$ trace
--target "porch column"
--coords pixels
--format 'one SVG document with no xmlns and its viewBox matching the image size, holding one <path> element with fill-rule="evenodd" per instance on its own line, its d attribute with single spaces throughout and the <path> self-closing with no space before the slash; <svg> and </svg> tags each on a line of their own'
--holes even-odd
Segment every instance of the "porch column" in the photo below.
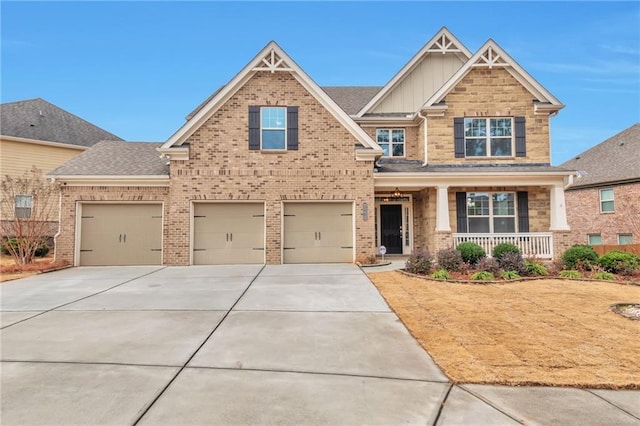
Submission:
<svg viewBox="0 0 640 426">
<path fill-rule="evenodd" d="M 436 232 L 451 232 L 449 216 L 448 190 L 448 186 L 443 185 L 439 185 L 437 188 L 437 199 L 436 206 L 437 204 L 436 221 Z"/>
<path fill-rule="evenodd" d="M 556 185 L 551 187 L 550 194 L 550 231 L 566 231 L 570 230 L 567 219 L 564 189 L 562 185 Z"/>
</svg>

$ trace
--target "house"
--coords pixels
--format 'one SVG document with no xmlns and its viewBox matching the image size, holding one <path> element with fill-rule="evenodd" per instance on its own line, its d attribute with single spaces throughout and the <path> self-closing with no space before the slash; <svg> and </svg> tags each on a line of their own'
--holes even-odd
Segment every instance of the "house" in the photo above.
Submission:
<svg viewBox="0 0 640 426">
<path fill-rule="evenodd" d="M 564 202 L 564 182 L 573 172 L 550 165 L 549 120 L 564 106 L 508 55 L 495 41 L 489 40 L 473 54 L 447 28 L 443 28 L 383 87 L 319 87 L 279 45 L 271 41 L 237 74 L 188 116 L 186 123 L 163 143 L 102 142 L 50 173 L 63 186 L 61 231 L 57 241 L 57 255 L 77 265 L 264 263 L 352 262 L 360 256 L 374 255 L 382 244 L 389 254 L 407 254 L 416 249 L 435 251 L 466 241 L 476 241 L 489 250 L 503 240 L 518 244 L 526 254 L 550 259 L 567 245 L 569 233 Z"/>
<path fill-rule="evenodd" d="M 118 137 L 40 98 L 0 104 L 0 175 L 15 178 L 22 176 L 35 167 L 46 173 L 85 151 L 100 140 L 123 140 Z M 15 211 L 29 211 L 33 201 L 31 193 L 16 197 Z M 14 212 L 3 211 L 1 217 L 5 220 L 13 217 Z M 56 224 L 52 222 L 51 237 L 57 228 Z"/>
<path fill-rule="evenodd" d="M 578 176 L 566 190 L 567 213 L 572 232 L 572 243 L 596 245 L 620 245 L 640 242 L 640 123 L 636 124 L 567 161 L 560 167 L 578 170 Z"/>
</svg>

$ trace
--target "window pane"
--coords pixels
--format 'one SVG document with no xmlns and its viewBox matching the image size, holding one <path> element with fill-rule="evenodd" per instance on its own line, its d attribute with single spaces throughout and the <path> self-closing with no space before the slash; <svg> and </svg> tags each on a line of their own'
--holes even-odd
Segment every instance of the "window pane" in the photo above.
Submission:
<svg viewBox="0 0 640 426">
<path fill-rule="evenodd" d="M 382 148 L 384 152 L 383 151 L 383 156 L 389 156 L 389 144 L 387 143 L 379 143 L 380 147 Z"/>
<path fill-rule="evenodd" d="M 614 201 L 602 201 L 601 204 L 601 211 L 604 212 L 613 212 L 614 210 Z"/>
<path fill-rule="evenodd" d="M 619 234 L 618 237 L 618 244 L 621 245 L 629 244 L 633 244 L 633 235 L 631 234 Z"/>
<path fill-rule="evenodd" d="M 588 244 L 591 245 L 598 245 L 602 244 L 602 239 L 600 234 L 589 234 L 588 237 Z"/>
<path fill-rule="evenodd" d="M 515 233 L 515 218 L 510 218 L 500 217 L 493 219 L 494 229 L 494 233 Z"/>
<path fill-rule="evenodd" d="M 393 144 L 393 156 L 404 156 L 404 144 Z"/>
<path fill-rule="evenodd" d="M 490 127 L 491 125 L 490 132 L 491 136 L 512 136 L 511 129 L 511 122 L 512 124 L 511 118 L 497 118 L 490 120 Z"/>
<path fill-rule="evenodd" d="M 511 216 L 515 215 L 515 210 L 514 193 L 495 193 L 492 195 L 493 203 L 493 214 L 499 216 Z"/>
<path fill-rule="evenodd" d="M 466 156 L 470 157 L 477 156 L 487 156 L 486 147 L 486 139 L 466 139 Z"/>
<path fill-rule="evenodd" d="M 489 218 L 481 218 L 475 217 L 473 218 L 469 218 L 468 223 L 468 228 L 469 233 L 490 233 Z"/>
<path fill-rule="evenodd" d="M 613 189 L 602 189 L 604 190 L 600 190 L 600 197 L 601 201 L 613 201 L 614 199 L 614 194 Z"/>
<path fill-rule="evenodd" d="M 377 138 L 377 142 L 380 143 L 388 143 L 389 141 L 389 130 L 377 130 L 376 132 Z"/>
<path fill-rule="evenodd" d="M 31 208 L 33 204 L 33 197 L 30 195 L 19 195 L 15 196 L 15 207 L 20 208 Z"/>
<path fill-rule="evenodd" d="M 491 138 L 491 156 L 512 156 L 511 143 L 511 139 L 505 138 Z"/>
<path fill-rule="evenodd" d="M 285 131 L 281 130 L 262 130 L 262 149 L 268 150 L 269 149 L 285 149 Z"/>
<path fill-rule="evenodd" d="M 404 130 L 402 129 L 398 129 L 396 130 L 392 130 L 392 142 L 404 142 Z"/>
<path fill-rule="evenodd" d="M 285 116 L 286 108 L 277 107 L 279 108 L 271 107 L 265 107 L 261 109 L 262 128 L 279 129 L 285 129 Z"/>
<path fill-rule="evenodd" d="M 482 137 L 486 136 L 486 119 L 465 119 L 464 123 L 465 127 L 465 137 L 478 137 L 478 136 Z"/>
<path fill-rule="evenodd" d="M 467 196 L 467 214 L 470 216 L 489 216 L 489 194 L 485 193 L 469 193 Z"/>
</svg>

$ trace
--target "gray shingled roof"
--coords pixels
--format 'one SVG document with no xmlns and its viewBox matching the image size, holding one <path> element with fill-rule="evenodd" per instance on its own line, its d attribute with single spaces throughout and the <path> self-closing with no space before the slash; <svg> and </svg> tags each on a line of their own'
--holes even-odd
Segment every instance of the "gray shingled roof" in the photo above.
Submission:
<svg viewBox="0 0 640 426">
<path fill-rule="evenodd" d="M 569 173 L 572 170 L 561 167 L 550 166 L 549 164 L 494 164 L 472 165 L 439 165 L 435 166 L 431 165 L 423 166 L 421 160 L 395 160 L 381 159 L 376 164 L 377 173 L 476 173 L 480 174 L 484 173 L 499 172 L 516 173 L 547 172 L 552 173 L 565 172 Z"/>
<path fill-rule="evenodd" d="M 73 158 L 51 172 L 47 175 L 67 176 L 72 175 L 100 175 L 122 176 L 145 175 L 169 175 L 169 167 L 166 160 L 161 159 L 159 153 L 156 149 L 163 143 L 103 141 L 96 144 L 92 148 Z"/>
<path fill-rule="evenodd" d="M 382 88 L 381 86 L 346 86 L 342 87 L 321 87 L 348 115 L 354 115 L 372 99 Z"/>
<path fill-rule="evenodd" d="M 0 104 L 0 135 L 11 136 L 37 140 L 70 144 L 89 147 L 102 140 L 122 140 L 122 139 L 40 98 Z"/>
<path fill-rule="evenodd" d="M 576 189 L 585 187 L 596 186 L 614 183 L 633 181 L 640 181 L 640 123 L 636 123 L 629 128 L 604 141 L 559 166 L 562 167 L 577 170 L 581 176 L 575 180 L 573 185 L 568 189 Z"/>
</svg>

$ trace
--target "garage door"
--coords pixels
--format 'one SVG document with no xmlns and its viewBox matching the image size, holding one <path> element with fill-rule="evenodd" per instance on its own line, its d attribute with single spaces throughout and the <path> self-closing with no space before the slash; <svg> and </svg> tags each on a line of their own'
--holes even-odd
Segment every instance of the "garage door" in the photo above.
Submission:
<svg viewBox="0 0 640 426">
<path fill-rule="evenodd" d="M 193 264 L 241 264 L 264 263 L 264 204 L 260 203 L 196 203 L 194 207 L 194 229 Z"/>
<path fill-rule="evenodd" d="M 81 208 L 80 247 L 80 255 L 79 264 L 83 266 L 96 265 L 158 265 L 162 263 L 162 204 L 111 204 L 107 205 L 89 204 L 83 204 Z"/>
<path fill-rule="evenodd" d="M 283 254 L 283 263 L 334 263 L 353 262 L 353 226 L 352 203 L 289 203 L 284 205 Z"/>
</svg>

